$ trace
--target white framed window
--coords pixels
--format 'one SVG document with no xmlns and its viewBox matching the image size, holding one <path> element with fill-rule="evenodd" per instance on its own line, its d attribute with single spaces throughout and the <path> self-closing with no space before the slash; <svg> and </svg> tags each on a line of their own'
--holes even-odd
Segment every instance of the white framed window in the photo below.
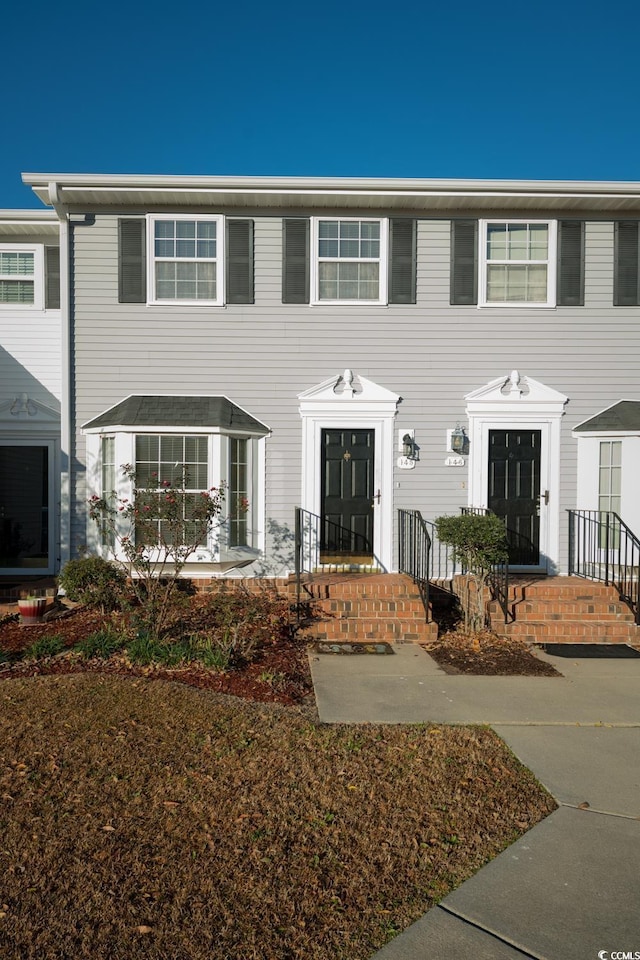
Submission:
<svg viewBox="0 0 640 960">
<path fill-rule="evenodd" d="M 208 437 L 204 435 L 158 435 L 138 434 L 135 438 L 135 468 L 136 484 L 139 490 L 151 494 L 152 503 L 166 494 L 167 485 L 174 487 L 184 496 L 181 500 L 181 516 L 185 523 L 185 535 L 188 542 L 197 534 L 195 523 L 189 523 L 194 517 L 193 509 L 198 498 L 209 489 L 209 462 Z M 151 524 L 146 520 L 144 526 L 146 536 L 156 537 L 155 544 L 170 543 L 171 533 L 168 523 L 154 516 Z M 151 526 L 157 528 L 157 536 L 151 531 Z"/>
<path fill-rule="evenodd" d="M 387 271 L 388 221 L 383 218 L 368 219 L 354 218 L 312 218 L 312 267 L 311 271 L 312 293 L 312 304 L 348 304 L 357 303 L 365 305 L 387 304 Z"/>
<path fill-rule="evenodd" d="M 42 246 L 17 244 L 16 245 L 0 244 L 0 307 L 23 308 L 35 310 L 42 310 L 44 306 L 44 259 Z"/>
<path fill-rule="evenodd" d="M 102 436 L 101 441 L 101 452 L 100 456 L 101 468 L 101 495 L 109 504 L 112 509 L 116 506 L 116 489 L 117 485 L 115 451 L 115 436 Z M 105 520 L 100 523 L 100 541 L 103 546 L 110 548 L 114 548 L 114 532 L 112 526 Z"/>
<path fill-rule="evenodd" d="M 599 475 L 598 498 L 598 511 L 605 512 L 621 513 L 621 487 L 622 465 L 622 442 L 614 440 L 602 440 L 599 446 Z"/>
<path fill-rule="evenodd" d="M 200 215 L 196 217 L 148 215 L 148 286 L 150 303 L 220 305 L 224 304 L 224 217 L 217 215 Z"/>
<path fill-rule="evenodd" d="M 521 305 L 539 307 L 555 307 L 557 221 L 521 220 L 500 221 L 483 219 L 480 223 L 479 290 L 479 306 L 506 306 Z"/>
<path fill-rule="evenodd" d="M 230 547 L 251 546 L 251 523 L 252 505 L 250 492 L 254 485 L 253 470 L 254 453 L 251 442 L 245 438 L 235 437 L 229 437 L 228 505 L 227 513 L 228 517 L 228 542 Z"/>
</svg>

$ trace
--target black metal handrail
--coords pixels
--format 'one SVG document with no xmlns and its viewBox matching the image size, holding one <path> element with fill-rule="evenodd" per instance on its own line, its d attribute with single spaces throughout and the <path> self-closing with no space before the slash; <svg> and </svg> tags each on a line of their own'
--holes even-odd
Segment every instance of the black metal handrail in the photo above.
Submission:
<svg viewBox="0 0 640 960">
<path fill-rule="evenodd" d="M 327 567 L 344 563 L 364 562 L 368 565 L 376 564 L 371 542 L 365 537 L 352 530 L 302 508 L 295 507 L 295 525 L 294 568 L 296 584 L 296 603 L 299 617 L 302 606 L 302 579 L 304 574 L 311 576 L 318 571 L 323 564 Z"/>
<path fill-rule="evenodd" d="M 615 512 L 590 510 L 569 510 L 569 574 L 603 582 L 616 588 L 620 597 L 633 611 L 636 624 L 640 625 L 640 539 Z"/>
<path fill-rule="evenodd" d="M 431 539 L 426 524 L 419 510 L 410 510 L 398 509 L 399 559 L 398 568 L 400 572 L 409 575 L 418 588 L 425 611 L 425 619 L 429 620 L 429 596 Z"/>
<path fill-rule="evenodd" d="M 450 545 L 443 543 L 439 540 L 434 521 L 424 520 L 430 539 L 430 554 L 429 575 L 431 581 L 442 580 L 452 580 L 455 575 L 461 572 L 460 565 L 454 560 Z"/>
</svg>

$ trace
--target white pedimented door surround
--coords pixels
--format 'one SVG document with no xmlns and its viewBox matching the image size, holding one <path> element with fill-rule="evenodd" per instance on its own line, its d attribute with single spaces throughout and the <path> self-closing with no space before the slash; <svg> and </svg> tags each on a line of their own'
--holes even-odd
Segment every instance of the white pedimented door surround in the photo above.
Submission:
<svg viewBox="0 0 640 960">
<path fill-rule="evenodd" d="M 561 421 L 568 398 L 562 394 L 538 381 L 514 370 L 508 375 L 494 379 L 484 386 L 466 395 L 466 410 L 469 420 L 469 506 L 487 507 L 488 492 L 489 436 L 491 430 L 537 429 L 541 431 L 540 497 L 540 543 L 541 569 L 549 573 L 556 573 L 559 566 L 559 531 L 560 445 Z"/>
<path fill-rule="evenodd" d="M 400 396 L 349 369 L 301 393 L 298 397 L 302 422 L 302 480 L 301 507 L 318 516 L 321 511 L 321 437 L 323 429 L 370 429 L 374 431 L 375 441 L 374 489 L 380 492 L 380 500 L 374 507 L 374 558 L 381 568 L 388 571 L 392 569 L 393 557 L 393 499 L 394 425 Z"/>
</svg>

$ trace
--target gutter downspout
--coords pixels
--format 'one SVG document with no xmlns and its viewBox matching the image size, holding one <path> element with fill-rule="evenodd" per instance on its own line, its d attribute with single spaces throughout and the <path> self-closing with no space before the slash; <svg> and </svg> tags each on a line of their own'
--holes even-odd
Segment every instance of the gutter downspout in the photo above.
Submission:
<svg viewBox="0 0 640 960">
<path fill-rule="evenodd" d="M 59 218 L 60 268 L 61 359 L 61 422 L 60 455 L 60 503 L 59 508 L 60 552 L 59 561 L 61 570 L 70 558 L 71 538 L 71 427 L 72 423 L 71 402 L 71 352 L 70 281 L 69 218 L 68 209 L 62 201 L 61 188 L 57 182 L 50 182 L 48 186 L 49 201 Z"/>
</svg>

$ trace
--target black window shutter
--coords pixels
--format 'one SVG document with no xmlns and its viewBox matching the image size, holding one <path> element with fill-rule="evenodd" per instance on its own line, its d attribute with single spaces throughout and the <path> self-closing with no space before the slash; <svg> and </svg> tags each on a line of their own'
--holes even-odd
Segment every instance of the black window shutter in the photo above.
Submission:
<svg viewBox="0 0 640 960">
<path fill-rule="evenodd" d="M 639 288 L 639 221 L 617 221 L 615 225 L 614 250 L 614 296 L 613 303 L 617 306 L 635 306 L 640 303 Z"/>
<path fill-rule="evenodd" d="M 227 304 L 249 304 L 254 302 L 254 220 L 234 219 L 227 219 L 226 224 L 226 288 L 225 299 Z"/>
<path fill-rule="evenodd" d="M 310 220 L 301 218 L 283 219 L 283 255 L 282 278 L 282 303 L 309 303 L 310 297 Z"/>
<path fill-rule="evenodd" d="M 60 309 L 60 251 L 59 247 L 47 246 L 45 249 L 45 309 Z"/>
<path fill-rule="evenodd" d="M 389 303 L 404 304 L 416 304 L 416 223 L 415 219 L 390 219 L 389 230 Z"/>
<path fill-rule="evenodd" d="M 134 219 L 119 219 L 119 303 L 146 303 L 146 220 L 139 218 Z"/>
<path fill-rule="evenodd" d="M 458 305 L 473 305 L 478 303 L 478 222 L 474 220 L 452 220 L 451 225 L 451 263 L 450 286 L 450 303 Z"/>
<path fill-rule="evenodd" d="M 557 306 L 584 306 L 584 221 L 558 221 Z"/>
</svg>

